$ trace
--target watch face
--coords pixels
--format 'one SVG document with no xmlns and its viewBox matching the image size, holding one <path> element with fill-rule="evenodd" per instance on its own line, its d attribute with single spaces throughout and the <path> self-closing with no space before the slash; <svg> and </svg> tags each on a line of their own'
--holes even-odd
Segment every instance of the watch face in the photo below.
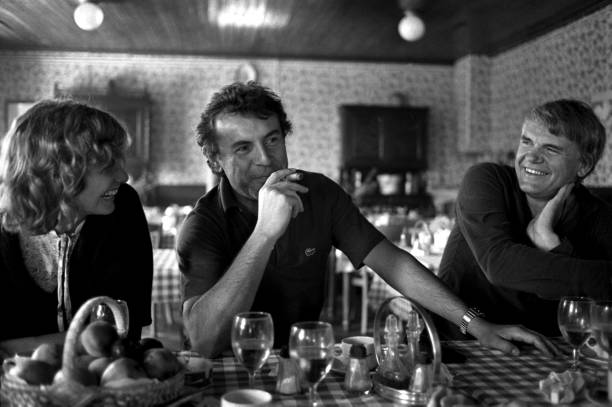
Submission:
<svg viewBox="0 0 612 407">
<path fill-rule="evenodd" d="M 239 66 L 236 72 L 235 80 L 240 82 L 257 81 L 257 72 L 254 66 L 250 63 L 246 63 Z"/>
</svg>

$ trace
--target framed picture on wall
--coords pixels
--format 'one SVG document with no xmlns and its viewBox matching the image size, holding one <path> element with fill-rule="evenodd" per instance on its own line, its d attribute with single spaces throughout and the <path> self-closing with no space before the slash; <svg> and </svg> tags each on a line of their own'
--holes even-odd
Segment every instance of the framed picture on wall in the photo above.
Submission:
<svg viewBox="0 0 612 407">
<path fill-rule="evenodd" d="M 26 111 L 36 103 L 33 101 L 7 101 L 5 107 L 5 133 L 9 129 L 14 120 Z"/>
</svg>

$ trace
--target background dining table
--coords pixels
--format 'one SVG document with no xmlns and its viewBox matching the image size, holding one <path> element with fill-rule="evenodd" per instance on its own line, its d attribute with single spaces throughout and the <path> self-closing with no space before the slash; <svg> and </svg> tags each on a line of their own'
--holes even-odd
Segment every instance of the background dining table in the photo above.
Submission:
<svg viewBox="0 0 612 407">
<path fill-rule="evenodd" d="M 151 332 L 152 336 L 158 336 L 157 320 L 158 310 L 161 309 L 168 325 L 173 323 L 174 316 L 171 307 L 172 304 L 179 304 L 181 300 L 180 285 L 180 274 L 175 249 L 153 249 L 153 262 L 154 266 L 151 302 L 152 320 Z"/>
<path fill-rule="evenodd" d="M 511 402 L 521 402 L 528 406 L 541 405 L 550 405 L 539 390 L 539 381 L 548 377 L 551 372 L 561 372 L 567 369 L 570 352 L 569 346 L 560 338 L 551 339 L 564 352 L 562 357 L 550 358 L 531 348 L 523 348 L 519 356 L 505 355 L 498 351 L 482 347 L 475 341 L 449 341 L 443 343 L 446 349 L 451 348 L 465 357 L 465 361 L 445 364 L 452 376 L 451 389 L 456 392 L 467 396 L 480 405 L 505 405 Z M 223 394 L 234 389 L 247 388 L 248 379 L 246 371 L 232 355 L 213 360 L 212 384 L 202 393 L 203 403 L 197 405 L 215 406 Z M 333 371 L 318 385 L 318 392 L 325 406 L 393 406 L 393 402 L 375 394 L 360 396 L 351 395 L 344 389 L 343 374 Z M 285 406 L 308 406 L 308 399 L 306 394 L 286 396 L 275 393 L 275 372 L 278 361 L 276 353 L 272 354 L 256 380 L 256 386 L 273 394 L 272 405 Z M 606 368 L 604 364 L 590 360 L 584 360 L 581 368 L 585 376 L 600 382 L 605 380 Z M 594 405 L 581 394 L 572 405 Z"/>
<path fill-rule="evenodd" d="M 154 249 L 153 254 L 153 261 L 154 267 L 152 293 L 152 303 L 171 303 L 180 301 L 180 275 L 175 249 Z"/>
</svg>

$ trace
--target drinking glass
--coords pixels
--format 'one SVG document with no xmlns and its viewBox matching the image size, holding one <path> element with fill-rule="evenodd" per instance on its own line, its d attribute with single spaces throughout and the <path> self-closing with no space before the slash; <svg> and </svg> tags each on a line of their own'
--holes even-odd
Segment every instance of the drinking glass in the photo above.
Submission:
<svg viewBox="0 0 612 407">
<path fill-rule="evenodd" d="M 274 341 L 274 333 L 273 322 L 270 314 L 263 312 L 245 312 L 238 314 L 234 317 L 231 332 L 231 341 L 233 352 L 238 361 L 245 367 L 248 373 L 249 387 L 254 387 L 254 380 L 256 372 L 263 366 L 269 355 Z"/>
<path fill-rule="evenodd" d="M 299 366 L 309 387 L 309 400 L 311 406 L 316 406 L 318 397 L 316 390 L 318 385 L 331 369 L 334 352 L 334 335 L 332 325 L 326 322 L 312 321 L 295 323 L 291 326 L 289 342 L 290 356 L 297 360 Z"/>
<path fill-rule="evenodd" d="M 611 350 L 612 330 L 612 301 L 594 301 L 591 306 L 591 327 L 592 333 L 596 340 L 599 346 L 607 352 L 609 356 L 608 359 L 608 400 L 612 402 L 612 357 L 610 357 Z"/>
<path fill-rule="evenodd" d="M 574 371 L 578 370 L 579 364 L 579 349 L 584 343 L 589 335 L 591 326 L 590 313 L 590 308 L 593 300 L 586 297 L 573 297 L 562 297 L 559 303 L 557 316 L 559 328 L 564 338 L 572 346 L 572 361 L 570 366 L 570 370 Z"/>
</svg>

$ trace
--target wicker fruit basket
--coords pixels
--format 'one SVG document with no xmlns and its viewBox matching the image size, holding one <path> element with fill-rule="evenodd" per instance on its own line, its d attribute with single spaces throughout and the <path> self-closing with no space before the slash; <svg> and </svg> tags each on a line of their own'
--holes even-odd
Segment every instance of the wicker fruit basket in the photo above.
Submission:
<svg viewBox="0 0 612 407">
<path fill-rule="evenodd" d="M 70 406 L 129 406 L 139 407 L 163 405 L 179 397 L 184 385 L 185 369 L 163 381 L 153 379 L 118 387 L 85 386 L 79 379 L 77 360 L 77 352 L 79 341 L 79 336 L 88 322 L 91 310 L 99 304 L 105 304 L 111 309 L 117 325 L 117 329 L 120 333 L 126 331 L 126 321 L 120 306 L 116 301 L 108 297 L 101 296 L 90 299 L 81 306 L 71 322 L 67 332 L 62 355 L 62 368 L 51 385 L 30 385 L 19 378 L 5 372 L 3 376 L 0 391 L 3 403 L 7 402 L 9 406 L 47 406 L 51 407 Z"/>
</svg>

